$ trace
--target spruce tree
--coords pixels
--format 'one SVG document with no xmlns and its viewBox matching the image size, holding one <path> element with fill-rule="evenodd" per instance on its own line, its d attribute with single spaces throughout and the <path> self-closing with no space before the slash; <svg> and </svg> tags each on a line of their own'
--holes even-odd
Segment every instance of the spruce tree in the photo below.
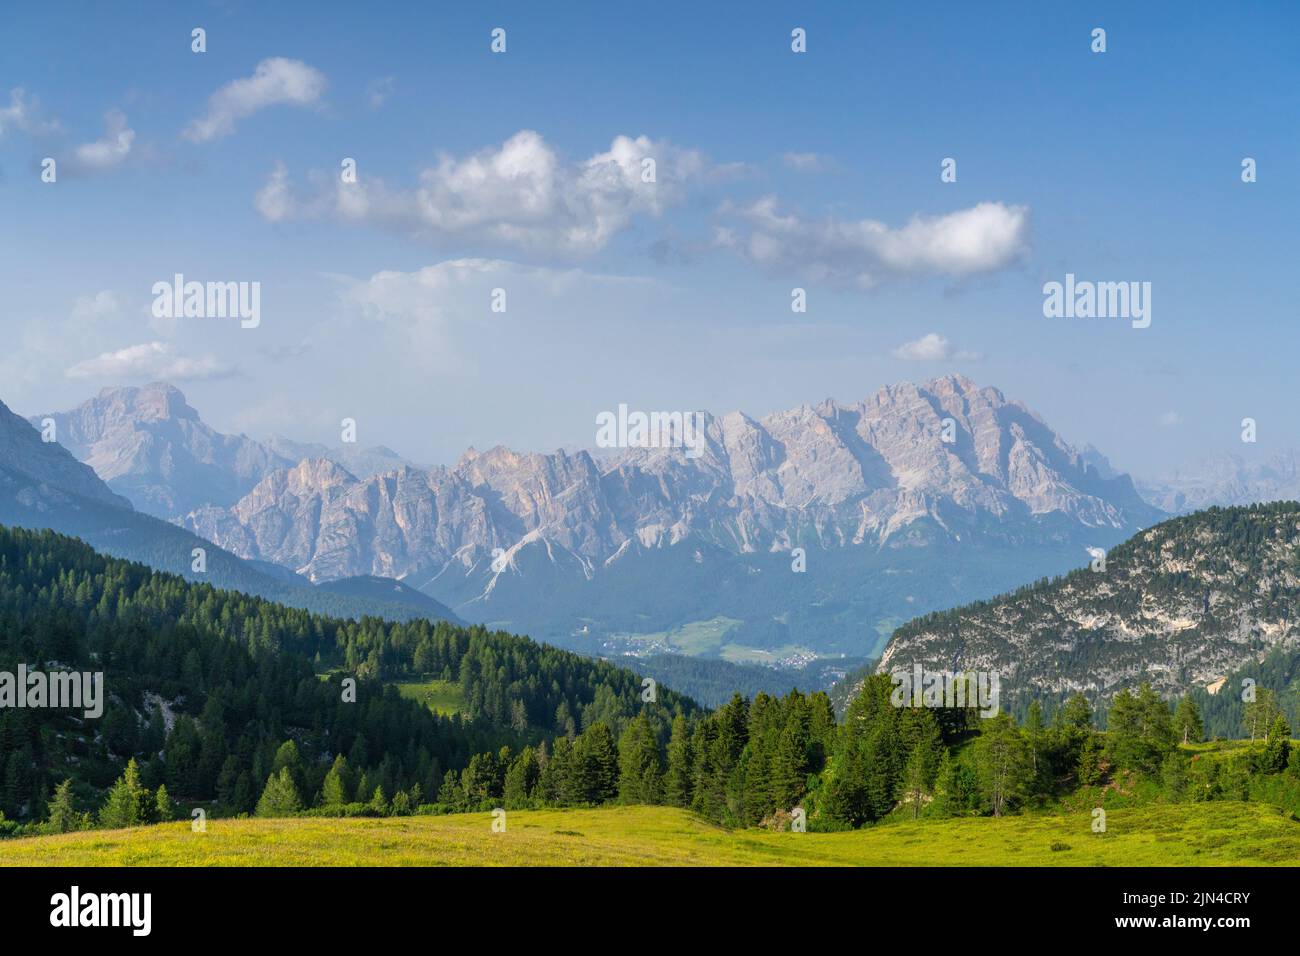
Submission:
<svg viewBox="0 0 1300 956">
<path fill-rule="evenodd" d="M 670 806 L 685 807 L 691 804 L 692 792 L 693 762 L 690 738 L 685 717 L 679 713 L 673 720 L 670 739 L 667 750 L 667 767 L 664 779 L 664 799 Z"/>
<path fill-rule="evenodd" d="M 347 760 L 342 754 L 338 754 L 324 780 L 322 788 L 322 803 L 324 807 L 337 808 L 347 803 L 347 783 L 348 773 Z"/>
<path fill-rule="evenodd" d="M 790 811 L 799 804 L 805 794 L 807 776 L 811 768 L 809 749 L 811 740 L 808 723 L 808 712 L 803 698 L 792 696 L 786 700 L 787 713 L 780 731 L 773 757 L 770 784 L 771 801 L 776 809 Z"/>
<path fill-rule="evenodd" d="M 1007 714 L 1001 714 L 983 721 L 983 731 L 973 745 L 985 803 L 996 818 L 1002 816 L 1024 796 L 1031 774 L 1027 740 Z"/>
<path fill-rule="evenodd" d="M 142 786 L 136 761 L 133 757 L 128 762 L 123 774 L 110 789 L 105 805 L 100 809 L 99 822 L 101 827 L 112 829 L 137 826 L 149 822 L 152 815 L 153 803 L 149 791 Z"/>
<path fill-rule="evenodd" d="M 581 800 L 595 804 L 604 803 L 617 797 L 619 772 L 617 751 L 610 728 L 602 721 L 597 721 L 580 734 L 574 746 L 576 781 Z"/>
<path fill-rule="evenodd" d="M 256 808 L 256 815 L 260 817 L 282 817 L 295 815 L 303 809 L 301 799 L 288 766 L 280 768 L 279 773 L 270 775 Z"/>
<path fill-rule="evenodd" d="M 503 791 L 503 800 L 507 809 L 519 808 L 527 806 L 536 789 L 540 774 L 538 757 L 532 747 L 526 746 L 514 760 L 507 771 Z"/>
<path fill-rule="evenodd" d="M 913 819 L 919 817 L 924 799 L 932 790 L 944 750 L 938 723 L 932 711 L 927 709 L 913 712 L 910 747 L 900 778 L 900 798 L 911 805 Z"/>
<path fill-rule="evenodd" d="M 1258 762 L 1259 769 L 1265 773 L 1278 773 L 1287 768 L 1290 751 L 1290 728 L 1282 715 L 1277 713 L 1270 727 L 1262 753 Z"/>
<path fill-rule="evenodd" d="M 644 712 L 627 724 L 618 744 L 619 768 L 618 792 L 620 800 L 625 803 L 652 804 L 660 802 L 662 782 L 662 762 L 658 743 L 652 727 Z"/>
<path fill-rule="evenodd" d="M 168 793 L 165 784 L 160 784 L 155 795 L 155 811 L 156 819 L 160 822 L 169 822 L 175 817 L 175 806 Z"/>
<path fill-rule="evenodd" d="M 61 833 L 84 829 L 87 821 L 84 815 L 76 811 L 72 793 L 72 779 L 68 778 L 56 786 L 53 797 L 48 805 L 48 813 L 47 826 L 52 832 Z"/>
<path fill-rule="evenodd" d="M 1179 702 L 1174 719 L 1175 729 L 1183 744 L 1202 741 L 1204 734 L 1203 723 L 1198 709 L 1190 696 L 1183 696 Z"/>
</svg>

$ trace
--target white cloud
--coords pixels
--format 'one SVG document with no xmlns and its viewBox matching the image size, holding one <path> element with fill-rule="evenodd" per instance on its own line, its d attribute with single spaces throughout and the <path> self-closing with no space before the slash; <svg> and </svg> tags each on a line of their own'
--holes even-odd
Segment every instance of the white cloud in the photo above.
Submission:
<svg viewBox="0 0 1300 956">
<path fill-rule="evenodd" d="M 263 60 L 257 66 L 252 76 L 231 81 L 214 92 L 209 99 L 207 113 L 189 125 L 182 135 L 195 142 L 202 142 L 228 135 L 234 131 L 235 121 L 266 107 L 279 104 L 310 106 L 317 104 L 327 84 L 326 78 L 321 72 L 301 61 L 278 57 Z"/>
<path fill-rule="evenodd" d="M 367 87 L 367 99 L 370 109 L 377 110 L 382 107 L 395 90 L 395 76 L 386 76 L 372 81 Z"/>
<path fill-rule="evenodd" d="M 111 290 L 103 290 L 92 296 L 80 296 L 75 300 L 70 318 L 75 322 L 90 322 L 114 316 L 120 311 L 120 304 L 115 293 Z"/>
<path fill-rule="evenodd" d="M 254 198 L 255 209 L 269 222 L 279 222 L 288 218 L 294 213 L 295 203 L 291 194 L 287 169 L 283 163 L 277 163 L 266 183 Z"/>
<path fill-rule="evenodd" d="M 330 340 L 363 342 L 386 357 L 385 368 L 398 362 L 460 380 L 472 380 L 482 367 L 502 362 L 501 349 L 517 350 L 526 366 L 540 350 L 552 349 L 561 339 L 580 342 L 590 337 L 590 322 L 599 315 L 609 331 L 619 322 L 652 309 L 670 289 L 653 279 L 593 273 L 579 268 L 552 268 L 493 258 L 464 258 L 444 261 L 412 271 L 382 270 L 366 278 L 336 277 L 341 284 L 342 322 L 361 322 L 360 327 L 331 332 Z M 506 307 L 503 312 L 493 311 L 494 301 Z M 505 300 L 497 300 L 497 289 L 505 293 Z"/>
<path fill-rule="evenodd" d="M 75 149 L 72 162 L 74 168 L 85 170 L 101 170 L 110 168 L 123 162 L 130 153 L 136 132 L 128 127 L 125 115 L 120 110 L 110 110 L 105 116 L 105 135 L 100 140 L 80 145 Z"/>
<path fill-rule="evenodd" d="M 31 134 L 41 134 L 55 132 L 60 128 L 57 120 L 40 120 L 38 101 L 33 97 L 29 98 L 25 90 L 21 87 L 10 90 L 10 104 L 6 107 L 0 107 L 0 137 L 12 128 Z"/>
<path fill-rule="evenodd" d="M 142 380 L 160 380 L 177 381 L 222 378 L 233 374 L 235 369 L 210 355 L 194 358 L 177 355 L 168 343 L 153 341 L 105 353 L 75 364 L 66 370 L 66 377 L 73 379 L 93 379 L 119 381 Z"/>
<path fill-rule="evenodd" d="M 816 153 L 810 152 L 787 152 L 782 156 L 782 161 L 785 166 L 796 171 L 810 173 L 821 172 L 827 168 L 828 162 L 826 158 Z"/>
<path fill-rule="evenodd" d="M 954 350 L 947 338 L 937 333 L 928 333 L 920 338 L 903 344 L 891 351 L 895 358 L 912 361 L 943 361 L 947 360 L 968 361 L 980 361 L 983 357 L 981 353 L 962 350 Z"/>
<path fill-rule="evenodd" d="M 422 173 L 414 190 L 392 191 L 380 180 L 362 175 L 358 183 L 342 183 L 337 175 L 316 177 L 316 191 L 302 199 L 294 194 L 286 171 L 278 165 L 254 201 L 257 210 L 270 221 L 321 216 L 394 225 L 436 240 L 477 240 L 553 253 L 584 255 L 600 250 L 639 215 L 656 217 L 685 198 L 692 184 L 730 172 L 730 167 L 711 167 L 700 153 L 641 137 L 617 136 L 607 150 L 577 163 L 565 163 L 539 133 L 524 129 L 501 144 L 464 157 L 445 155 Z"/>
<path fill-rule="evenodd" d="M 775 197 L 768 196 L 743 207 L 727 203 L 718 211 L 722 217 L 738 221 L 740 228 L 721 226 L 715 234 L 715 245 L 731 248 L 760 266 L 775 270 L 792 270 L 813 279 L 870 286 L 889 275 L 941 275 L 957 277 L 994 271 L 1011 265 L 1028 250 L 1028 208 L 989 201 L 961 211 L 933 217 L 917 216 L 898 229 L 876 220 L 840 221 L 832 219 L 809 220 L 780 209 Z"/>
<path fill-rule="evenodd" d="M 527 265 L 500 259 L 466 258 L 440 262 L 412 272 L 384 270 L 364 280 L 346 279 L 345 300 L 371 318 L 413 325 L 437 324 L 451 318 L 489 315 L 490 291 L 497 288 L 508 290 L 508 302 L 538 294 L 558 300 L 581 284 L 588 296 L 597 286 L 649 287 L 657 284 L 650 279 L 597 274 L 578 269 L 557 269 Z"/>
<path fill-rule="evenodd" d="M 1169 428 L 1177 426 L 1182 423 L 1181 415 L 1176 411 L 1171 411 L 1163 412 L 1157 419 L 1157 424 L 1161 427 Z"/>
</svg>

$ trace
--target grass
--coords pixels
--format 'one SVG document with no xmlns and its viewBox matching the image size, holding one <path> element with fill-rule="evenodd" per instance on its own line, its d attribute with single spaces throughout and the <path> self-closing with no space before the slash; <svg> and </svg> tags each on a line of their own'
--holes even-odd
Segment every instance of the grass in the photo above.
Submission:
<svg viewBox="0 0 1300 956">
<path fill-rule="evenodd" d="M 1260 804 L 1220 802 L 1116 809 L 1107 814 L 1107 833 L 1091 833 L 1091 813 L 891 823 L 859 831 L 839 833 L 779 833 L 756 829 L 727 831 L 683 811 L 656 806 L 508 812 L 506 832 L 493 833 L 489 813 L 348 820 L 323 818 L 208 820 L 206 833 L 192 833 L 187 822 L 115 831 L 94 831 L 0 842 L 0 866 L 50 865 L 315 866 L 413 865 L 424 866 L 702 866 L 791 865 L 957 866 L 978 865 L 1034 866 L 1295 865 L 1300 862 L 1300 822 L 1275 808 Z"/>
<path fill-rule="evenodd" d="M 435 713 L 445 716 L 450 716 L 463 710 L 464 702 L 460 686 L 456 681 L 430 680 L 421 682 L 396 683 L 399 693 L 405 698 L 423 702 Z"/>
<path fill-rule="evenodd" d="M 673 629 L 654 632 L 626 632 L 612 633 L 610 637 L 638 644 L 651 646 L 666 645 L 687 656 L 699 656 L 714 651 L 722 645 L 727 634 L 744 622 L 719 615 L 711 619 L 689 622 Z"/>
<path fill-rule="evenodd" d="M 1212 756 L 1219 759 L 1248 751 L 1253 748 L 1258 750 L 1264 748 L 1265 742 L 1262 738 L 1253 742 L 1248 739 L 1231 739 L 1199 742 L 1179 745 L 1181 749 L 1193 755 L 1200 754 Z M 1290 744 L 1293 749 L 1300 746 L 1300 741 L 1291 738 Z"/>
<path fill-rule="evenodd" d="M 769 665 L 796 655 L 815 656 L 811 649 L 801 645 L 791 644 L 770 650 L 765 650 L 734 643 L 727 643 L 721 647 L 719 655 L 722 659 L 733 663 Z"/>
</svg>

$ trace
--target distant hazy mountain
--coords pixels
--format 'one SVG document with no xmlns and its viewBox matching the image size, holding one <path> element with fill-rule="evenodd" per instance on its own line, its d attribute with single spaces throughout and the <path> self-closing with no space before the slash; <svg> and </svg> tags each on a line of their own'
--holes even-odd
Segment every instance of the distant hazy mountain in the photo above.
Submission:
<svg viewBox="0 0 1300 956">
<path fill-rule="evenodd" d="M 263 444 L 246 437 L 221 434 L 203 422 L 178 389 L 162 382 L 140 387 L 108 388 L 70 412 L 35 415 L 28 420 L 38 428 L 46 417 L 55 421 L 58 441 L 99 475 L 111 488 L 130 500 L 138 510 L 170 520 L 207 505 L 228 507 L 244 496 L 266 475 L 310 457 L 332 458 L 362 477 L 399 466 L 405 462 L 389 448 L 334 448 L 277 438 Z"/>
<path fill-rule="evenodd" d="M 1147 501 L 1164 510 L 1173 513 L 1189 512 L 1212 506 L 1230 506 L 1272 501 L 1300 499 L 1300 457 L 1295 450 L 1285 450 L 1265 459 L 1247 459 L 1242 456 L 1226 453 L 1204 458 L 1183 467 L 1165 478 L 1139 482 L 1139 490 Z"/>
<path fill-rule="evenodd" d="M 1108 553 L 1104 570 L 1080 569 L 1057 581 L 1044 582 L 992 600 L 913 620 L 896 631 L 881 661 L 880 670 L 912 669 L 997 671 L 1001 676 L 1003 694 L 1064 694 L 1080 691 L 1103 697 L 1146 680 L 1165 695 L 1197 688 L 1217 692 L 1228 674 L 1247 671 L 1274 651 L 1295 655 L 1300 648 L 1300 577 L 1300 505 L 1292 502 L 1242 508 L 1214 509 L 1171 519 L 1138 534 Z"/>
<path fill-rule="evenodd" d="M 51 530 L 79 537 L 106 554 L 135 561 L 194 580 L 337 616 L 377 615 L 399 620 L 417 616 L 455 619 L 455 615 L 432 599 L 416 602 L 406 592 L 388 593 L 376 586 L 369 595 L 342 588 L 332 592 L 312 586 L 311 582 L 281 569 L 269 575 L 258 562 L 247 561 L 186 530 L 133 509 L 129 501 L 114 493 L 88 466 L 78 461 L 60 443 L 43 441 L 40 432 L 0 403 L 0 525 Z M 207 569 L 201 573 L 193 570 L 195 548 L 203 549 Z"/>
<path fill-rule="evenodd" d="M 167 519 L 209 503 L 231 505 L 249 491 L 265 474 L 293 463 L 247 437 L 222 435 L 203 423 L 178 389 L 158 382 L 141 388 L 108 388 L 70 412 L 31 416 L 29 421 L 38 428 L 42 419 L 51 417 L 57 426 L 57 440 L 82 461 L 90 465 L 111 488 L 130 499 L 139 510 Z"/>
<path fill-rule="evenodd" d="M 333 461 L 355 476 L 363 478 L 392 471 L 405 466 L 414 466 L 411 462 L 386 446 L 358 447 L 353 445 L 327 446 L 322 444 L 298 442 L 281 436 L 273 436 L 264 444 L 281 457 L 295 463 L 308 459 L 325 459 Z"/>
<path fill-rule="evenodd" d="M 805 406 L 756 420 L 739 413 L 705 417 L 703 454 L 688 458 L 681 449 L 628 449 L 598 460 L 586 452 L 525 455 L 502 448 L 467 452 L 455 467 L 423 470 L 408 466 L 365 477 L 322 457 L 272 472 L 229 508 L 214 503 L 186 515 L 185 526 L 245 557 L 275 562 L 319 581 L 370 574 L 400 579 L 471 617 L 601 653 L 676 650 L 756 663 L 796 662 L 814 652 L 870 656 L 900 619 L 1076 566 L 1087 558 L 1085 546 L 1108 546 L 1158 517 L 1123 475 L 1105 476 L 1025 406 L 958 376 L 892 386 L 857 404 Z M 807 572 L 793 572 L 790 550 L 806 549 Z"/>
</svg>

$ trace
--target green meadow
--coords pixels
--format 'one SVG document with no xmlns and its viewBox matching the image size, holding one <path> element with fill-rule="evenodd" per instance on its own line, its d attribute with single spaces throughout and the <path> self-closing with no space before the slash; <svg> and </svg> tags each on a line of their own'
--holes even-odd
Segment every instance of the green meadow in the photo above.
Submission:
<svg viewBox="0 0 1300 956">
<path fill-rule="evenodd" d="M 1105 833 L 1093 833 L 1091 813 L 1027 814 L 1004 817 L 889 822 L 855 831 L 828 833 L 777 832 L 761 829 L 727 830 L 680 809 L 644 806 L 508 812 L 505 832 L 494 832 L 490 813 L 376 818 L 212 819 L 203 833 L 192 832 L 188 822 L 13 840 L 0 843 L 0 866 L 757 866 L 1271 866 L 1300 864 L 1300 821 L 1273 806 L 1242 801 L 1152 805 L 1108 811 Z"/>
<path fill-rule="evenodd" d="M 429 680 L 421 682 L 396 683 L 395 685 L 402 697 L 424 703 L 431 711 L 444 716 L 450 716 L 462 711 L 464 704 L 463 695 L 460 685 L 453 681 Z"/>
</svg>

